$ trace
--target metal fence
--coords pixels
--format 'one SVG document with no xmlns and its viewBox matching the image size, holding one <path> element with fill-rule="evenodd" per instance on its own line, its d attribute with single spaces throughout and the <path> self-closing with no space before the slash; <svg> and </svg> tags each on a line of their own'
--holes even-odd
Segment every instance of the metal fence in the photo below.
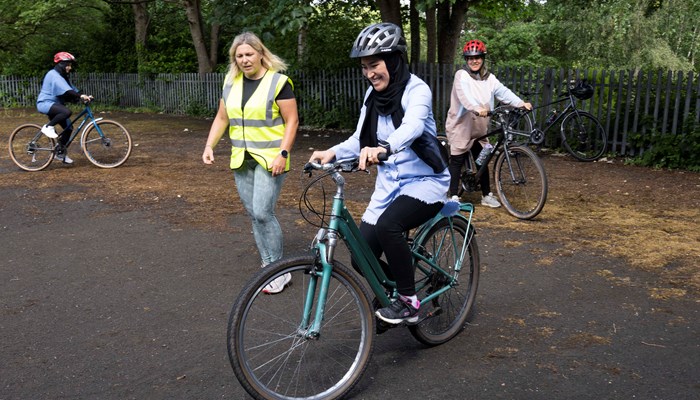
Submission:
<svg viewBox="0 0 700 400">
<path fill-rule="evenodd" d="M 685 134 L 688 127 L 700 124 L 700 78 L 692 73 L 658 71 L 650 72 L 578 70 L 569 71 L 546 68 L 497 68 L 492 71 L 502 83 L 536 106 L 535 119 L 540 125 L 551 107 L 546 105 L 556 98 L 571 80 L 585 78 L 595 89 L 593 98 L 578 103 L 579 107 L 596 115 L 605 128 L 611 143 L 610 152 L 633 155 L 639 150 L 630 145 L 629 135 L 633 133 L 648 134 Z M 224 76 L 220 73 L 202 74 L 160 74 L 142 77 L 136 74 L 91 73 L 74 75 L 73 83 L 84 92 L 95 95 L 99 103 L 126 108 L 146 107 L 172 114 L 213 115 L 218 105 Z M 292 71 L 288 72 L 294 83 L 303 124 L 311 121 L 329 126 L 340 121 L 344 127 L 354 127 L 367 85 L 358 67 L 338 71 L 322 71 L 318 72 Z M 438 127 L 442 131 L 447 111 L 454 72 L 460 66 L 421 64 L 412 68 L 413 72 L 429 84 L 433 91 L 433 108 Z M 5 107 L 33 107 L 41 86 L 41 77 L 0 77 L 0 106 Z M 557 132 L 549 132 L 548 141 L 556 140 Z"/>
</svg>

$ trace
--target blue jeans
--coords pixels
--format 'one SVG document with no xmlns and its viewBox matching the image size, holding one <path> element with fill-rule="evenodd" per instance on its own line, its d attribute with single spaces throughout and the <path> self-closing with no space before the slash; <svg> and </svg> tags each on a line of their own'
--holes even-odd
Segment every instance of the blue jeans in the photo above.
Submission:
<svg viewBox="0 0 700 400">
<path fill-rule="evenodd" d="M 247 159 L 240 168 L 234 170 L 234 177 L 240 199 L 251 219 L 254 238 L 264 266 L 282 258 L 283 253 L 283 239 L 281 227 L 275 215 L 275 208 L 286 173 L 275 177 L 262 166 L 254 160 Z"/>
</svg>

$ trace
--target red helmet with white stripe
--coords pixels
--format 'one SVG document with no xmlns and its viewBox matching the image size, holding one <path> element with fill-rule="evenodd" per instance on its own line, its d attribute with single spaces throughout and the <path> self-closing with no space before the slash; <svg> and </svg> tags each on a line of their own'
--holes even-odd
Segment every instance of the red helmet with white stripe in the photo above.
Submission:
<svg viewBox="0 0 700 400">
<path fill-rule="evenodd" d="M 59 52 L 54 55 L 54 63 L 58 63 L 62 61 L 66 61 L 75 62 L 75 57 L 71 54 L 67 52 Z"/>
</svg>

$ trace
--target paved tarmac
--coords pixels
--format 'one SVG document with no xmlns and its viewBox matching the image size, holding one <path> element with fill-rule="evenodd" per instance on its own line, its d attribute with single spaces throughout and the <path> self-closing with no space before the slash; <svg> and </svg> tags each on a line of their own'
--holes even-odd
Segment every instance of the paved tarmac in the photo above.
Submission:
<svg viewBox="0 0 700 400">
<path fill-rule="evenodd" d="M 254 244 L 246 229 L 249 223 L 245 216 L 231 216 L 231 225 L 244 227 L 238 233 L 207 231 L 172 225 L 148 210 L 122 212 L 94 199 L 62 203 L 59 191 L 38 200 L 27 189 L 0 189 L 0 399 L 247 399 L 233 374 L 226 356 L 226 326 L 229 309 L 239 289 L 257 267 Z M 697 301 L 686 298 L 661 299 L 649 295 L 655 276 L 626 267 L 623 261 L 584 249 L 563 254 L 555 243 L 537 242 L 523 234 L 479 230 L 478 237 L 483 267 L 475 316 L 468 327 L 450 343 L 426 349 L 404 329 L 394 329 L 378 337 L 371 365 L 350 399 L 700 399 L 700 339 Z M 284 224 L 296 232 L 286 231 L 288 250 L 308 244 L 313 232 Z M 551 252 L 553 262 L 545 266 L 538 262 L 540 252 Z M 282 217 L 295 215 L 296 210 L 279 210 Z"/>
</svg>

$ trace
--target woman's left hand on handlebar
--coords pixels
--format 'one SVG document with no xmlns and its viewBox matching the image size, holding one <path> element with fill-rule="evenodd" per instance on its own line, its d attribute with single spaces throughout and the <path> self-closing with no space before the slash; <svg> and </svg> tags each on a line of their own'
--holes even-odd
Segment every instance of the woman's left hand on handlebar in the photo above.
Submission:
<svg viewBox="0 0 700 400">
<path fill-rule="evenodd" d="M 324 151 L 314 151 L 309 160 L 309 162 L 313 163 L 317 163 L 324 164 L 331 162 L 335 157 L 335 152 L 329 149 Z"/>
<path fill-rule="evenodd" d="M 365 147 L 361 149 L 359 159 L 359 163 L 358 167 L 360 170 L 364 170 L 368 167 L 374 164 L 378 164 L 380 162 L 378 158 L 379 154 L 386 153 L 387 149 L 383 147 Z"/>
<path fill-rule="evenodd" d="M 522 108 L 524 108 L 528 110 L 528 111 L 532 110 L 532 104 L 528 102 L 524 102 L 526 103 L 523 103 Z"/>
</svg>

